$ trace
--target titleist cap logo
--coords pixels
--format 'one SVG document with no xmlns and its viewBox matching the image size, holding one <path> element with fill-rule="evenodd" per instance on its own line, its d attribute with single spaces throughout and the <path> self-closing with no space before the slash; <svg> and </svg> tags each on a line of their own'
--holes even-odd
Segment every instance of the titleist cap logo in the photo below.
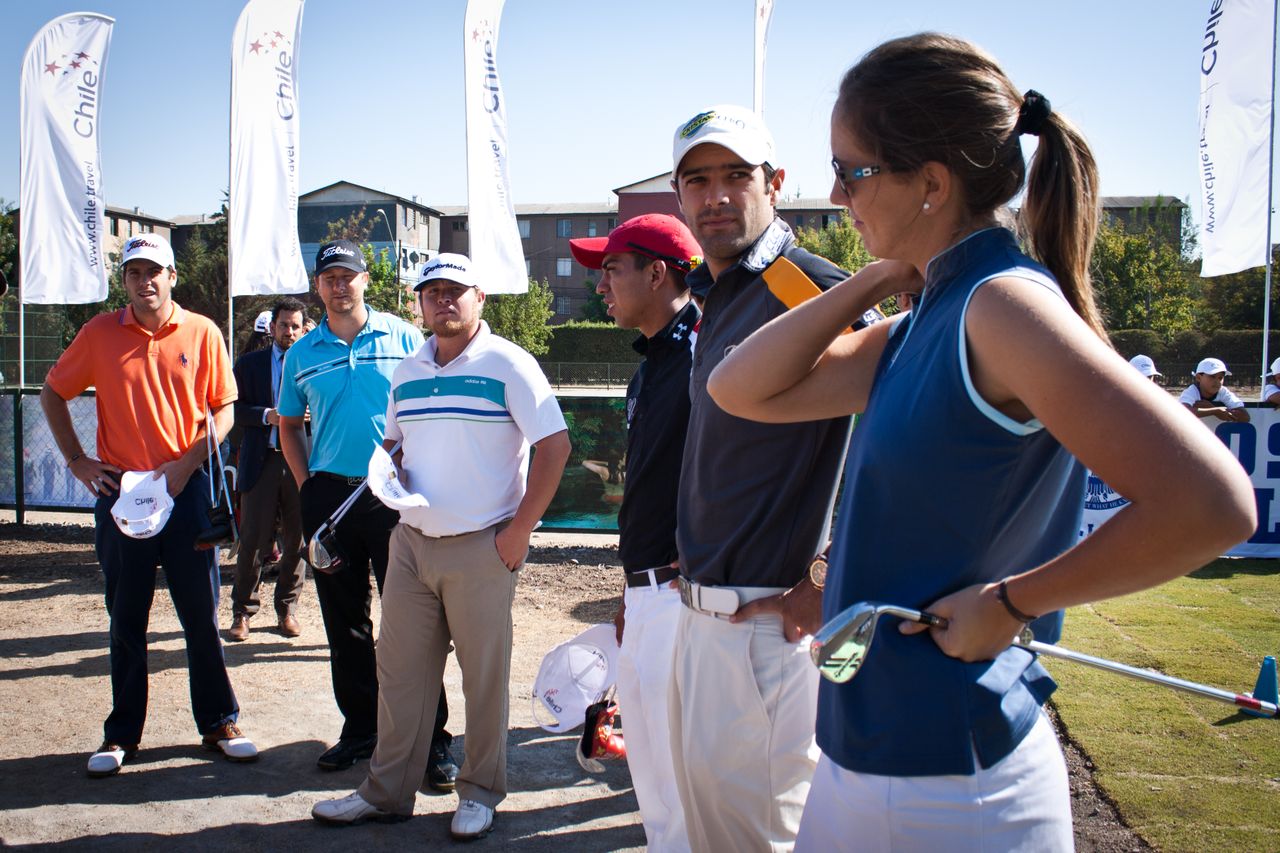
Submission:
<svg viewBox="0 0 1280 853">
<path fill-rule="evenodd" d="M 321 253 L 321 261 L 338 255 L 350 257 L 354 257 L 355 252 L 341 246 L 335 245 L 327 248 Z"/>
</svg>

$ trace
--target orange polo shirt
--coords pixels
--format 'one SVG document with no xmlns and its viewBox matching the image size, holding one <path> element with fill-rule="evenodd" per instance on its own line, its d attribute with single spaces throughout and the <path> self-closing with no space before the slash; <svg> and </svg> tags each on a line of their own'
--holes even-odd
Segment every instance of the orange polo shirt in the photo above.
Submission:
<svg viewBox="0 0 1280 853">
<path fill-rule="evenodd" d="M 183 310 L 175 301 L 170 318 L 153 334 L 138 323 L 130 306 L 97 316 L 85 325 L 48 374 L 46 382 L 53 391 L 68 401 L 91 386 L 96 388 L 97 457 L 124 470 L 147 471 L 179 457 L 191 447 L 205 421 L 205 412 L 235 401 L 237 389 L 221 331 L 207 317 Z"/>
</svg>

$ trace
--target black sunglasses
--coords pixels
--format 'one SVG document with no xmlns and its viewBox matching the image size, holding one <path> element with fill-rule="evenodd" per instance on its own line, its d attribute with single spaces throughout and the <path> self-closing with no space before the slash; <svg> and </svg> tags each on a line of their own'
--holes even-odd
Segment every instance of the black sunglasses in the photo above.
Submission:
<svg viewBox="0 0 1280 853">
<path fill-rule="evenodd" d="M 881 166 L 875 165 L 860 167 L 845 167 L 833 156 L 831 163 L 837 181 L 846 195 L 852 195 L 849 184 L 853 181 L 870 177 L 881 173 Z"/>
</svg>

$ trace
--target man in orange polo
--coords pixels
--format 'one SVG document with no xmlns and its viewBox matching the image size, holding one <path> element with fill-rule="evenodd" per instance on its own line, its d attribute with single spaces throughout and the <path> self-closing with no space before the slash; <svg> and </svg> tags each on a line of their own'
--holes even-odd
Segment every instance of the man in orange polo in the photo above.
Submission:
<svg viewBox="0 0 1280 853">
<path fill-rule="evenodd" d="M 237 391 L 223 337 L 212 320 L 184 310 L 169 297 L 176 278 L 172 249 L 158 234 L 142 234 L 126 242 L 121 260 L 128 307 L 99 315 L 85 325 L 48 374 L 40 399 L 51 430 L 72 474 L 95 495 L 96 552 L 103 573 L 110 626 L 110 655 L 113 707 L 104 724 L 104 742 L 88 761 L 89 776 L 110 776 L 136 754 L 144 727 L 147 701 L 147 627 L 158 565 L 164 568 L 168 587 L 185 635 L 193 713 L 205 749 L 222 752 L 230 761 L 254 761 L 258 751 L 236 726 L 239 709 L 225 666 L 216 620 L 219 580 L 215 549 L 195 550 L 196 536 L 210 527 L 211 487 L 206 461 L 206 412 L 210 412 L 219 442 L 231 428 Z M 71 421 L 67 401 L 91 386 L 96 388 L 97 427 L 96 452 L 86 452 Z M 126 472 L 146 472 L 136 489 L 118 500 Z M 139 519 L 137 508 L 160 511 Z"/>
</svg>

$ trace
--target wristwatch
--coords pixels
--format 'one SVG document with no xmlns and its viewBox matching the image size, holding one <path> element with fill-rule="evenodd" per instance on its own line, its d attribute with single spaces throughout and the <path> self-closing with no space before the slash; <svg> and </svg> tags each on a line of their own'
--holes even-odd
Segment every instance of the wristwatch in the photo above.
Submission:
<svg viewBox="0 0 1280 853">
<path fill-rule="evenodd" d="M 828 563 L 825 555 L 817 555 L 811 562 L 808 569 L 808 577 L 811 583 L 817 590 L 821 591 L 824 589 L 828 568 Z"/>
</svg>

